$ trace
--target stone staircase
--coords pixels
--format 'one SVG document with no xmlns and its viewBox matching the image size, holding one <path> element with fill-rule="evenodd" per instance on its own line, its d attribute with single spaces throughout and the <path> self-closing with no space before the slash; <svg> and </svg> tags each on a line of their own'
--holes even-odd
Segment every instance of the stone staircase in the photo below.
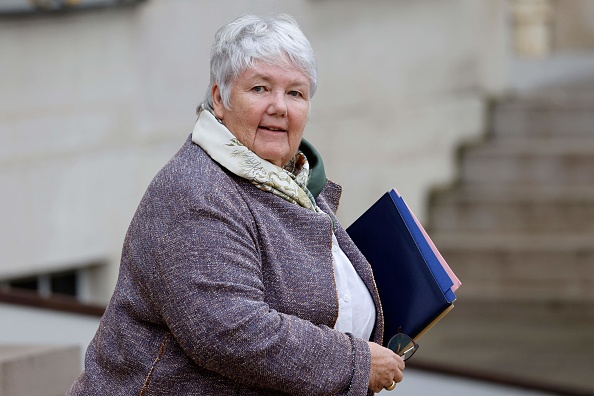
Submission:
<svg viewBox="0 0 594 396">
<path fill-rule="evenodd" d="M 484 142 L 463 148 L 460 152 L 460 179 L 452 188 L 435 192 L 430 199 L 429 228 L 433 239 L 448 262 L 464 283 L 457 296 L 472 300 L 496 301 L 594 302 L 594 95 L 582 92 L 574 94 L 554 92 L 528 98 L 507 99 L 493 105 L 489 135 Z"/>
</svg>

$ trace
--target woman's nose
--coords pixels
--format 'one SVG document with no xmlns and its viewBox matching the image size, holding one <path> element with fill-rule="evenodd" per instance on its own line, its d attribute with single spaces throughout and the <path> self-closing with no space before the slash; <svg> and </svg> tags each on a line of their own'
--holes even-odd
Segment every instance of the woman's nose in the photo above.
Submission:
<svg viewBox="0 0 594 396">
<path fill-rule="evenodd" d="M 276 115 L 285 116 L 288 110 L 286 100 L 284 93 L 279 92 L 272 95 L 270 103 L 268 109 L 268 115 Z"/>
</svg>

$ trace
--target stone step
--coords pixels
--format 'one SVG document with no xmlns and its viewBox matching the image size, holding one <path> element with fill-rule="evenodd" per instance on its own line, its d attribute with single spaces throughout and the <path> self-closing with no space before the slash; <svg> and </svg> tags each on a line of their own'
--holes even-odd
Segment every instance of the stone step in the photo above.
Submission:
<svg viewBox="0 0 594 396">
<path fill-rule="evenodd" d="M 430 231 L 435 232 L 465 232 L 487 234 L 510 232 L 536 234 L 594 232 L 594 187 L 590 188 L 544 189 L 480 189 L 472 190 L 460 189 L 441 192 L 432 196 L 430 214 Z"/>
<path fill-rule="evenodd" d="M 5 396 L 57 396 L 65 394 L 81 371 L 80 364 L 80 348 L 76 346 L 42 345 L 0 345 L 0 395 Z"/>
<path fill-rule="evenodd" d="M 459 298 L 466 298 L 476 300 L 561 302 L 573 301 L 594 302 L 594 234 L 582 234 L 551 236 L 527 236 L 523 234 L 510 234 L 486 237 L 475 234 L 439 234 L 432 235 L 433 240 L 445 259 L 463 283 L 457 294 Z"/>
<path fill-rule="evenodd" d="M 552 184 L 559 186 L 569 186 L 594 185 L 594 139 L 571 139 L 547 141 L 543 142 L 537 139 L 507 139 L 491 141 L 484 145 L 471 148 L 463 153 L 461 165 L 461 179 L 462 183 L 481 185 L 493 185 L 501 184 L 509 187 L 528 186 L 536 186 L 545 187 Z"/>
<path fill-rule="evenodd" d="M 535 137 L 589 137 L 594 138 L 594 95 L 588 95 L 575 98 L 562 94 L 552 94 L 542 98 L 522 99 L 503 102 L 493 107 L 493 131 L 496 136 Z"/>
</svg>

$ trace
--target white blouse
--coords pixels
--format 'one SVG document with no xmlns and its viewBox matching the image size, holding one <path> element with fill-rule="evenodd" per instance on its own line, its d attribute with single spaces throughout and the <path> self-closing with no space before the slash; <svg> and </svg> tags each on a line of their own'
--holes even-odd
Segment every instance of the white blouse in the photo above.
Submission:
<svg viewBox="0 0 594 396">
<path fill-rule="evenodd" d="M 338 318 L 335 325 L 335 329 L 345 333 L 350 333 L 359 338 L 366 340 L 370 339 L 374 326 L 376 318 L 375 305 L 369 292 L 366 286 L 354 268 L 352 264 L 340 247 L 336 238 L 333 233 L 332 240 L 332 248 L 334 271 L 336 284 L 339 300 L 339 311 Z"/>
</svg>

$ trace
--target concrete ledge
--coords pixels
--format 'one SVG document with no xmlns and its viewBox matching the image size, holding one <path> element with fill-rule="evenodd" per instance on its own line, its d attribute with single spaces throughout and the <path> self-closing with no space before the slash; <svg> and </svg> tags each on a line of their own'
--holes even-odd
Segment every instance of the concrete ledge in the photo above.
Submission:
<svg viewBox="0 0 594 396">
<path fill-rule="evenodd" d="M 76 346 L 44 346 L 22 345 L 0 345 L 0 396 L 53 396 L 64 395 L 81 371 L 80 362 L 80 348 Z"/>
</svg>

